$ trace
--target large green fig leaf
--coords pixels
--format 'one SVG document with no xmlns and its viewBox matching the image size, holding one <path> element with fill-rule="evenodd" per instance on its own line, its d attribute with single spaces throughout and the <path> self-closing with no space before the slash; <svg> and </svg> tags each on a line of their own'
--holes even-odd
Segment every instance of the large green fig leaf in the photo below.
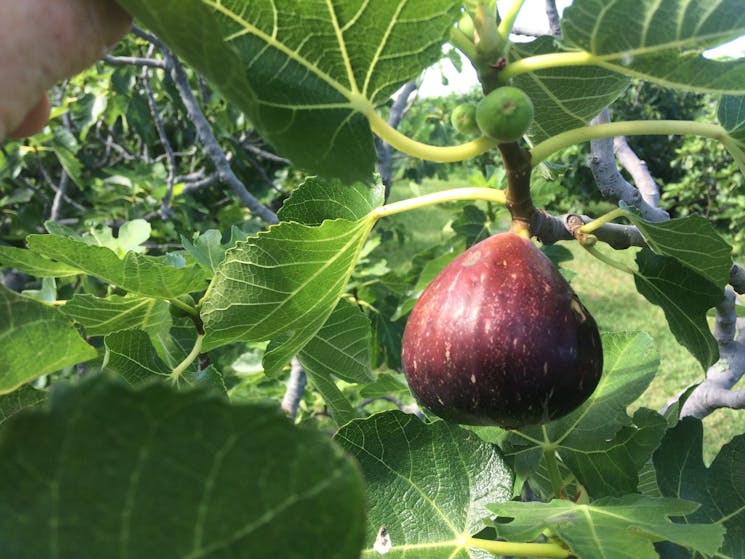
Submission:
<svg viewBox="0 0 745 559">
<path fill-rule="evenodd" d="M 555 500 L 548 503 L 505 503 L 489 506 L 500 518 L 513 520 L 505 523 L 495 522 L 498 536 L 511 540 L 529 542 L 537 538 L 546 528 L 570 547 L 573 556 L 579 559 L 655 559 L 659 557 L 654 546 L 655 541 L 672 541 L 686 548 L 699 551 L 711 557 L 721 546 L 723 529 L 715 524 L 692 524 L 685 526 L 671 522 L 670 517 L 688 514 L 697 508 L 696 503 L 676 499 L 654 498 L 638 495 L 628 495 L 621 498 L 604 498 L 587 505 L 574 503 L 567 500 Z"/>
<path fill-rule="evenodd" d="M 146 297 L 113 295 L 105 298 L 100 298 L 87 294 L 77 294 L 61 308 L 63 313 L 83 326 L 88 336 L 104 336 L 113 332 L 132 329 L 139 329 L 154 334 L 161 329 L 168 326 L 170 319 L 169 306 L 167 302 L 160 300 Z"/>
<path fill-rule="evenodd" d="M 564 12 L 562 23 L 563 37 L 570 43 L 590 53 L 592 61 L 600 67 L 672 87 L 734 95 L 745 95 L 745 58 L 723 61 L 707 59 L 703 54 L 706 49 L 717 46 L 745 33 L 745 13 L 741 0 L 698 0 L 694 2 L 681 0 L 640 1 L 636 0 L 575 0 Z"/>
<path fill-rule="evenodd" d="M 483 529 L 490 514 L 486 507 L 489 503 L 506 501 L 510 498 L 513 477 L 496 446 L 480 441 L 474 434 L 442 421 L 427 424 L 413 415 L 392 411 L 374 415 L 367 420 L 356 420 L 341 428 L 335 438 L 349 453 L 356 457 L 364 473 L 368 489 L 368 527 L 362 556 L 372 558 L 384 553 L 386 558 L 451 559 L 467 559 L 475 556 L 469 548 L 468 539 Z"/>
<path fill-rule="evenodd" d="M 641 231 L 650 248 L 658 255 L 673 257 L 680 263 L 711 282 L 722 290 L 730 282 L 730 271 L 732 264 L 732 247 L 722 238 L 708 219 L 697 215 L 655 223 L 645 221 L 631 213 L 627 216 Z"/>
<path fill-rule="evenodd" d="M 319 331 L 298 354 L 297 357 L 313 385 L 325 400 L 334 419 L 341 426 L 357 416 L 351 404 L 335 383 L 335 377 L 351 383 L 369 384 L 374 381 L 370 368 L 369 348 L 371 341 L 371 324 L 365 315 L 351 302 L 341 299 L 327 321 Z"/>
<path fill-rule="evenodd" d="M 333 376 L 351 383 L 367 384 L 374 380 L 370 369 L 369 348 L 371 337 L 371 329 L 370 322 L 357 306 L 351 302 L 341 299 L 329 318 L 313 339 L 303 348 L 298 357 L 305 368 L 326 376 Z"/>
<path fill-rule="evenodd" d="M 0 285 L 0 394 L 10 392 L 24 384 L 45 374 L 51 373 L 75 364 L 93 359 L 97 356 L 96 350 L 85 342 L 70 320 L 57 309 L 39 301 L 17 294 Z"/>
<path fill-rule="evenodd" d="M 662 307 L 671 331 L 679 342 L 689 350 L 705 370 L 719 359 L 718 345 L 709 327 L 706 316 L 708 310 L 720 303 L 724 297 L 724 291 L 702 275 L 683 265 L 676 258 L 658 255 L 645 248 L 636 255 L 638 271 L 634 273 L 635 284 L 639 293 L 652 303 Z"/>
<path fill-rule="evenodd" d="M 378 0 L 374 2 L 341 0 L 121 0 L 121 4 L 149 27 L 176 52 L 218 86 L 226 97 L 246 113 L 254 126 L 278 151 L 291 158 L 295 164 L 322 175 L 338 177 L 348 181 L 369 179 L 374 169 L 375 155 L 372 137 L 365 114 L 441 57 L 441 46 L 456 18 L 460 2 L 452 0 Z"/>
<path fill-rule="evenodd" d="M 14 247 L 0 246 L 0 264 L 7 267 L 16 269 L 38 278 L 49 277 L 55 277 L 59 278 L 78 275 L 82 272 L 76 267 L 52 260 L 29 250 Z"/>
<path fill-rule="evenodd" d="M 344 219 L 350 221 L 355 221 L 363 218 L 376 208 L 382 205 L 385 200 L 384 187 L 381 182 L 376 182 L 372 185 L 360 182 L 349 185 L 337 180 L 329 180 L 318 177 L 307 177 L 283 204 L 277 215 L 283 221 L 293 221 L 307 225 L 320 225 L 324 220 L 335 219 Z"/>
<path fill-rule="evenodd" d="M 54 392 L 47 410 L 20 414 L 3 424 L 0 439 L 0 554 L 4 559 L 55 558 L 95 559 L 118 557 L 145 559 L 176 558 L 191 559 L 303 557 L 309 559 L 358 559 L 366 525 L 364 483 L 355 462 L 324 434 L 294 427 L 275 405 L 232 405 L 204 390 L 176 393 L 159 382 L 134 391 L 102 374 L 77 387 Z"/>
<path fill-rule="evenodd" d="M 175 267 L 171 261 L 163 257 L 148 256 L 134 252 L 127 252 L 122 259 L 110 248 L 89 244 L 84 241 L 60 236 L 56 234 L 45 235 L 30 235 L 27 240 L 29 249 L 44 256 L 77 268 L 80 272 L 95 276 L 120 288 L 136 294 L 159 298 L 172 298 L 191 292 L 204 290 L 206 286 L 206 277 L 198 266 Z"/>
<path fill-rule="evenodd" d="M 569 470 L 575 474 L 590 495 L 596 498 L 608 496 L 621 496 L 639 491 L 640 471 L 649 460 L 652 454 L 658 447 L 667 427 L 666 419 L 652 410 L 642 408 L 636 411 L 633 417 L 633 424 L 621 428 L 611 440 L 600 446 L 588 441 L 575 440 L 559 450 L 559 455 Z"/>
<path fill-rule="evenodd" d="M 318 332 L 334 309 L 350 276 L 360 250 L 375 220 L 364 218 L 355 222 L 343 220 L 326 221 L 319 226 L 308 226 L 292 222 L 283 222 L 229 250 L 223 262 L 218 268 L 203 304 L 201 313 L 205 328 L 205 350 L 236 341 L 281 340 L 271 348 L 274 364 L 286 364 Z"/>
<path fill-rule="evenodd" d="M 745 95 L 739 96 L 725 96 L 720 97 L 718 109 L 718 120 L 731 137 L 745 144 Z"/>
<path fill-rule="evenodd" d="M 351 275 L 365 241 L 376 220 L 372 211 L 383 203 L 382 185 L 359 183 L 346 185 L 338 181 L 312 177 L 305 180 L 284 204 L 279 214 L 283 222 L 256 236 L 239 243 L 227 252 L 224 260 L 217 269 L 201 311 L 206 333 L 205 347 L 209 348 L 239 340 L 250 341 L 273 340 L 264 359 L 264 367 L 271 374 L 285 366 L 297 352 L 316 335 L 336 306 Z"/>
<path fill-rule="evenodd" d="M 687 523 L 706 522 L 715 523 L 727 528 L 723 552 L 730 557 L 743 557 L 745 552 L 745 466 L 745 435 L 739 435 L 723 447 L 708 469 L 703 462 L 703 427 L 700 420 L 693 418 L 684 418 L 668 432 L 661 445 L 654 455 L 654 463 L 659 488 L 663 496 L 687 499 L 699 503 L 701 507 L 685 515 L 683 522 Z M 689 555 L 675 554 L 676 557 L 693 557 Z"/>
<path fill-rule="evenodd" d="M 745 174 L 745 95 L 739 96 L 722 96 L 720 100 L 718 111 L 718 119 L 727 132 L 730 138 L 723 141 L 723 144 L 735 160 L 742 173 Z"/>
</svg>

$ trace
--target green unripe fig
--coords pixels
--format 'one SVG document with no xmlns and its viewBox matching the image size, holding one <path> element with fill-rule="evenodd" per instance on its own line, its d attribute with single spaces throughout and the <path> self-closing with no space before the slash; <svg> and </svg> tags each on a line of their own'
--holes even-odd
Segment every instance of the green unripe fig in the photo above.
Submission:
<svg viewBox="0 0 745 559">
<path fill-rule="evenodd" d="M 478 126 L 483 134 L 501 143 L 513 142 L 524 136 L 533 120 L 534 110 L 533 103 L 527 94 L 518 88 L 510 86 L 504 86 L 492 91 L 477 104 L 475 117 Z"/>
<path fill-rule="evenodd" d="M 480 130 L 476 121 L 476 106 L 469 104 L 461 104 L 456 106 L 451 114 L 451 122 L 453 126 L 457 131 L 466 135 L 480 135 Z"/>
</svg>

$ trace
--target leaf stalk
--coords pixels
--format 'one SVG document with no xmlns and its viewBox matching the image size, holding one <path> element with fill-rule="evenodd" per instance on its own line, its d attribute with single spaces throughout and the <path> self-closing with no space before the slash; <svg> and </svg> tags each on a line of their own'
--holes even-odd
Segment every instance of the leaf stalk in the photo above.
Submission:
<svg viewBox="0 0 745 559">
<path fill-rule="evenodd" d="M 560 545 L 551 543 L 530 543 L 510 542 L 487 540 L 471 537 L 466 540 L 465 547 L 477 548 L 483 550 L 502 556 L 525 557 L 536 557 L 554 559 L 563 559 L 571 556 L 570 551 Z"/>
<path fill-rule="evenodd" d="M 181 376 L 186 370 L 198 357 L 201 351 L 204 335 L 199 334 L 196 339 L 194 346 L 189 354 L 180 364 L 173 369 L 169 376 L 169 380 L 174 384 L 178 383 Z"/>
<path fill-rule="evenodd" d="M 484 136 L 464 144 L 453 146 L 435 146 L 419 142 L 408 137 L 393 128 L 371 107 L 365 114 L 374 133 L 397 150 L 412 157 L 443 163 L 464 161 L 481 155 L 496 145 L 496 141 Z"/>
<path fill-rule="evenodd" d="M 718 124 L 703 123 L 691 121 L 673 120 L 647 121 L 640 120 L 638 121 L 615 122 L 582 127 L 561 133 L 538 144 L 531 150 L 532 156 L 532 165 L 535 166 L 542 162 L 552 154 L 573 145 L 593 140 L 619 136 L 658 135 L 691 135 L 700 136 L 722 141 L 728 138 L 726 131 Z"/>
<path fill-rule="evenodd" d="M 507 198 L 504 191 L 496 189 L 480 187 L 469 187 L 443 191 L 424 195 L 388 204 L 375 209 L 370 214 L 376 219 L 412 210 L 442 203 L 454 201 L 473 200 L 480 200 L 503 205 L 507 205 Z"/>
</svg>

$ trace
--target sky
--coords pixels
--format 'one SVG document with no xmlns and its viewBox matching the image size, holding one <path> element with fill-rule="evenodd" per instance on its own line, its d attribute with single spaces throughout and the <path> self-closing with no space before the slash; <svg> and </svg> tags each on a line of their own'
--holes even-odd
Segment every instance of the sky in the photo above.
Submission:
<svg viewBox="0 0 745 559">
<path fill-rule="evenodd" d="M 472 89 L 477 83 L 476 74 L 469 62 L 464 59 L 463 66 L 463 72 L 459 74 L 453 65 L 448 61 L 444 61 L 441 66 L 442 70 L 434 68 L 426 70 L 419 95 L 425 97 L 434 97 L 446 95 L 453 92 L 466 92 Z M 516 27 L 523 27 L 531 29 L 548 29 L 548 21 L 546 17 L 544 8 L 545 0 L 526 0 L 516 22 Z M 710 50 L 707 55 L 713 57 L 729 55 L 734 56 L 745 56 L 745 36 L 719 48 Z M 556 0 L 557 8 L 561 13 L 565 7 L 571 4 L 571 0 Z M 446 76 L 448 81 L 447 85 L 442 85 L 442 73 Z"/>
</svg>

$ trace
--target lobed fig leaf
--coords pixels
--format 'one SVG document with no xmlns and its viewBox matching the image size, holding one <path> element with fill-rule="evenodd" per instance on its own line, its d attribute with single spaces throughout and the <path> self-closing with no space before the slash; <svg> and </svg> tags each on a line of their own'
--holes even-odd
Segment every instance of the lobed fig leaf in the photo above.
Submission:
<svg viewBox="0 0 745 559">
<path fill-rule="evenodd" d="M 603 364 L 601 340 L 595 321 L 557 269 L 528 239 L 513 233 L 502 233 L 476 244 L 450 263 L 424 291 L 408 319 L 403 338 L 402 363 L 410 388 L 419 402 L 441 418 L 462 424 L 491 425 L 514 428 L 551 421 L 573 411 L 591 395 L 599 382 Z"/>
</svg>

